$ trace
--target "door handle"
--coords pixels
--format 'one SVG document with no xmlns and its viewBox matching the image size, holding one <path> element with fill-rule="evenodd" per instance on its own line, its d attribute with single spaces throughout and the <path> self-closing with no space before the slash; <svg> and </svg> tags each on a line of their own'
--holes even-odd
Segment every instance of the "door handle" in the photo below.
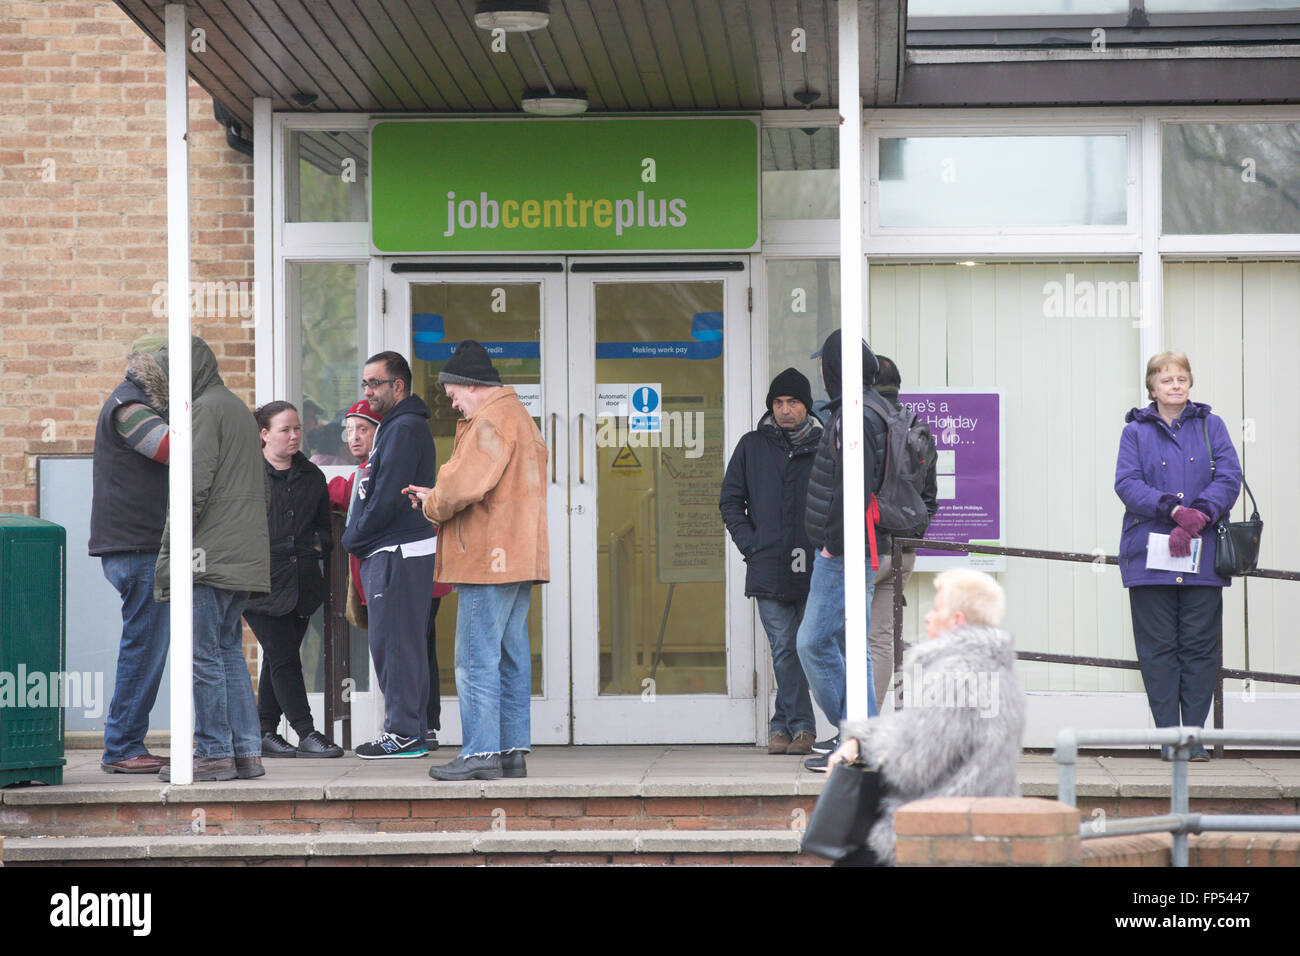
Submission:
<svg viewBox="0 0 1300 956">
<path fill-rule="evenodd" d="M 552 412 L 551 417 L 551 478 L 552 484 L 557 483 L 556 462 L 556 453 L 557 413 Z"/>
<path fill-rule="evenodd" d="M 578 432 L 579 444 L 578 450 L 579 464 L 579 480 L 580 484 L 585 484 L 585 450 L 584 435 L 585 413 L 580 413 L 579 418 L 579 428 Z"/>
</svg>

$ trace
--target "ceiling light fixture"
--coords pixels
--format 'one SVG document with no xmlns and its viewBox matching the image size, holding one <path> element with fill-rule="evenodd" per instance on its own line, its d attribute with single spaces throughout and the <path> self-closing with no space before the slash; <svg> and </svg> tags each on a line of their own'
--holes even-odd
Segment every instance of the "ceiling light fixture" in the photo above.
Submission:
<svg viewBox="0 0 1300 956">
<path fill-rule="evenodd" d="M 476 4 L 474 20 L 477 27 L 486 30 L 502 29 L 507 32 L 527 32 L 546 28 L 549 23 L 549 0 L 480 0 Z"/>
<path fill-rule="evenodd" d="M 586 113 L 589 104 L 585 95 L 582 91 L 568 90 L 527 89 L 524 93 L 521 104 L 523 111 L 532 115 L 551 116 L 570 116 Z"/>
</svg>

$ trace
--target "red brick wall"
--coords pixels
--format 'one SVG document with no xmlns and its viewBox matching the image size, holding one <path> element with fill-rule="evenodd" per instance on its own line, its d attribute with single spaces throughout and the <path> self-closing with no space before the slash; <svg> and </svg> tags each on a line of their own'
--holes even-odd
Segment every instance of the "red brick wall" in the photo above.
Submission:
<svg viewBox="0 0 1300 956">
<path fill-rule="evenodd" d="M 164 54 L 112 2 L 15 2 L 0 0 L 0 473 L 0 512 L 36 515 L 34 455 L 90 454 L 97 414 L 108 393 L 120 382 L 128 345 L 143 332 L 166 332 L 166 317 L 152 314 L 155 284 L 167 280 Z M 226 146 L 224 130 L 212 117 L 212 98 L 190 82 L 192 277 L 193 281 L 252 282 L 252 160 Z M 253 400 L 253 331 L 234 319 L 195 318 L 195 330 L 212 345 L 227 385 L 250 404 Z"/>
</svg>

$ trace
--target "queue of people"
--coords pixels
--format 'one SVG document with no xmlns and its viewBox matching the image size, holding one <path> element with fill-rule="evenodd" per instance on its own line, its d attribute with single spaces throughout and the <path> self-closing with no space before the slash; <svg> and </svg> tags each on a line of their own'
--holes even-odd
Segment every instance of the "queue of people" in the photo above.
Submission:
<svg viewBox="0 0 1300 956">
<path fill-rule="evenodd" d="M 440 704 L 434 622 L 441 596 L 458 591 L 455 669 L 464 740 L 457 758 L 428 772 L 437 781 L 527 776 L 531 658 L 527 625 L 532 586 L 549 580 L 546 513 L 547 449 L 533 419 L 477 341 L 460 342 L 437 378 L 461 419 L 450 459 L 438 468 L 425 401 L 412 393 L 410 364 L 396 351 L 376 354 L 363 367 L 362 398 L 343 415 L 345 441 L 358 466 L 352 477 L 331 482 L 302 453 L 303 422 L 290 402 L 274 401 L 252 413 L 224 386 L 212 350 L 196 336 L 191 343 L 193 438 L 195 780 L 247 779 L 263 775 L 262 757 L 337 758 L 344 752 L 313 726 L 299 655 L 310 617 L 324 600 L 331 506 L 345 514 L 344 546 L 350 557 L 348 618 L 366 629 L 386 712 L 381 736 L 355 748 L 363 759 L 413 758 L 438 748 Z M 904 709 L 878 718 L 877 705 L 895 674 L 891 628 L 883 613 L 890 535 L 922 536 L 937 507 L 934 442 L 898 400 L 901 376 L 894 362 L 863 343 L 863 452 L 870 560 L 862 586 L 868 598 L 867 721 L 846 721 L 842 348 L 837 330 L 813 356 L 830 401 L 825 423 L 815 413 L 809 377 L 792 367 L 774 377 L 757 427 L 737 442 L 722 483 L 718 509 L 746 565 L 745 586 L 768 638 L 777 685 L 767 752 L 803 756 L 809 771 L 860 761 L 879 770 L 888 792 L 859 862 L 888 863 L 893 856 L 892 811 L 907 800 L 936 795 L 1012 795 L 1026 705 L 1013 672 L 1013 640 L 1000 628 L 1006 597 L 991 576 L 967 570 L 939 574 L 924 644 L 911 648 L 902 663 L 903 686 L 989 675 L 997 699 L 932 700 L 916 685 Z M 1237 501 L 1243 473 L 1226 426 L 1205 404 L 1191 401 L 1192 372 L 1185 354 L 1165 351 L 1148 362 L 1145 384 L 1151 403 L 1128 412 L 1120 443 L 1114 489 L 1125 507 L 1118 563 L 1129 594 L 1136 648 L 1153 720 L 1158 727 L 1204 725 L 1222 637 L 1222 591 L 1231 581 L 1214 570 L 1215 527 Z M 123 630 L 101 766 L 106 773 L 170 773 L 168 759 L 150 754 L 144 744 L 168 649 L 167 346 L 155 336 L 133 344 L 124 378 L 103 406 L 96 428 L 90 550 L 122 598 Z M 242 618 L 264 649 L 256 701 L 242 648 Z M 1152 537 L 1168 536 L 1168 558 L 1194 562 L 1182 571 L 1152 558 Z M 813 701 L 839 733 L 816 741 Z M 277 732 L 284 718 L 298 739 L 293 745 Z"/>
</svg>

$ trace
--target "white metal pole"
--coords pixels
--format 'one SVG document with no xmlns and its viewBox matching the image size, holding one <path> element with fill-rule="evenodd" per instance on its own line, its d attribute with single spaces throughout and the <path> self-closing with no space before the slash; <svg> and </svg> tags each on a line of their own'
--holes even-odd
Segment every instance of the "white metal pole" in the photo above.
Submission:
<svg viewBox="0 0 1300 956">
<path fill-rule="evenodd" d="M 862 414 L 863 263 L 863 224 L 861 148 L 863 115 L 859 86 L 859 0 L 839 0 L 838 57 L 840 192 L 840 259 L 842 352 L 845 610 L 846 618 L 846 718 L 862 720 L 868 716 L 867 662 L 866 545 Z"/>
<path fill-rule="evenodd" d="M 193 755 L 192 512 L 192 469 L 190 307 L 189 191 L 186 10 L 183 3 L 168 3 L 165 9 L 168 271 L 169 409 L 170 430 L 169 505 L 170 527 L 170 651 L 171 783 L 184 785 L 193 783 Z"/>
</svg>

